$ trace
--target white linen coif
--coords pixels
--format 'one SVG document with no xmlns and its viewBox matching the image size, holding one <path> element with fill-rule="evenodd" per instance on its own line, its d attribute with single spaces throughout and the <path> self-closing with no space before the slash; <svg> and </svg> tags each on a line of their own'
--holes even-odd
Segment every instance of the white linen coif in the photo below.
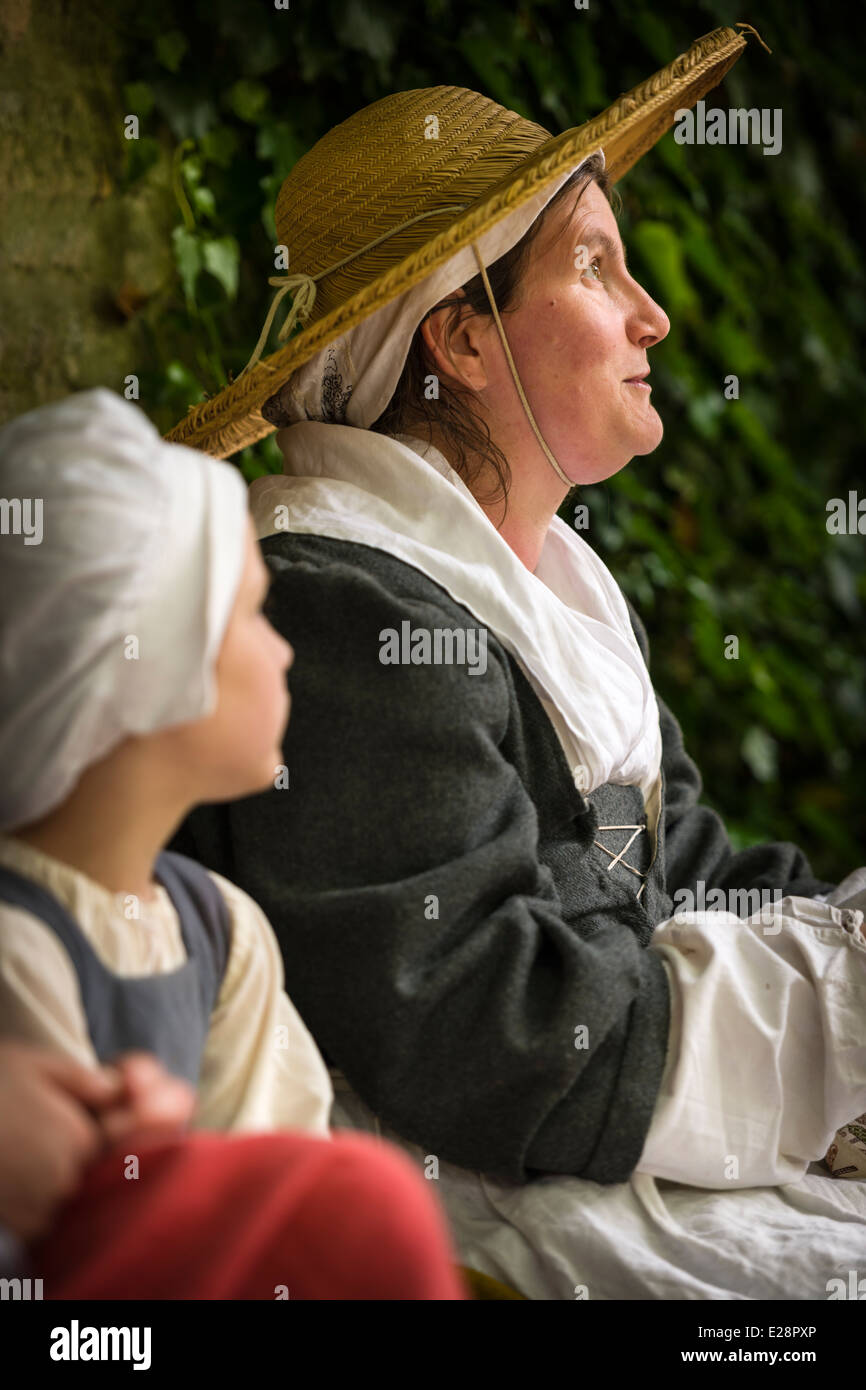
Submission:
<svg viewBox="0 0 866 1390">
<path fill-rule="evenodd" d="M 86 768 L 104 756 L 128 734 L 144 734 L 208 715 L 216 703 L 214 667 L 242 571 L 248 522 L 244 481 L 235 467 L 183 446 L 167 444 L 139 408 L 104 388 L 79 393 L 16 418 L 0 430 L 0 496 L 7 501 L 8 527 L 0 537 L 0 767 L 0 830 L 7 831 L 39 819 L 65 800 Z"/>
</svg>

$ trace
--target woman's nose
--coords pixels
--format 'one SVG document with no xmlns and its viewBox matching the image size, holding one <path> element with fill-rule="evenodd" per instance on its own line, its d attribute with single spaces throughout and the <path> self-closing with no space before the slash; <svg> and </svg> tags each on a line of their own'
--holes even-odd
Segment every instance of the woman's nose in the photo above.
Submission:
<svg viewBox="0 0 866 1390">
<path fill-rule="evenodd" d="M 647 291 L 642 290 L 644 297 L 643 307 L 639 311 L 641 316 L 642 326 L 649 329 L 649 334 L 644 336 L 641 341 L 641 347 L 648 347 L 663 340 L 670 331 L 670 321 L 664 310 L 652 297 Z M 645 341 L 648 335 L 650 341 Z"/>
<path fill-rule="evenodd" d="M 664 310 L 638 281 L 631 277 L 631 312 L 628 319 L 628 332 L 632 340 L 645 349 L 664 339 L 670 331 L 670 321 Z"/>
<path fill-rule="evenodd" d="M 657 342 L 662 340 L 668 335 L 671 326 L 670 321 L 664 310 L 653 300 L 653 304 L 659 327 L 655 335 Z"/>
</svg>

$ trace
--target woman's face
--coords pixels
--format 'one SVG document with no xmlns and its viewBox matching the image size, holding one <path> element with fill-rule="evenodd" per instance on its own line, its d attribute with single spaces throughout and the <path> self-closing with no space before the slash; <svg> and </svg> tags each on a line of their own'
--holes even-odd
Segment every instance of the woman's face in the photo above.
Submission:
<svg viewBox="0 0 866 1390">
<path fill-rule="evenodd" d="M 567 198 L 553 210 L 532 246 L 518 294 L 517 308 L 501 318 L 519 377 L 540 432 L 562 469 L 576 484 L 604 480 L 624 467 L 634 455 L 650 453 L 662 440 L 663 427 L 647 386 L 628 381 L 649 368 L 647 350 L 666 336 L 671 325 L 664 311 L 628 272 L 616 219 L 605 196 L 593 180 L 586 186 L 573 213 L 574 197 Z M 476 330 L 477 360 L 462 358 L 476 374 L 474 383 L 494 438 L 511 462 L 538 456 L 539 445 L 518 395 L 493 318 Z"/>
</svg>

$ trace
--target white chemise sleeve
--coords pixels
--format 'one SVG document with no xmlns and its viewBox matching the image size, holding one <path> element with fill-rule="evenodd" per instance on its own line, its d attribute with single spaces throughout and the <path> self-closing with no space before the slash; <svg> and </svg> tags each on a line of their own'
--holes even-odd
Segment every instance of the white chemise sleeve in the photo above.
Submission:
<svg viewBox="0 0 866 1390">
<path fill-rule="evenodd" d="M 656 1106 L 637 1170 L 665 1179 L 704 1188 L 750 1187 L 800 1181 L 811 1162 L 824 1156 L 837 1130 L 866 1109 L 866 930 L 862 911 L 825 904 L 803 897 L 786 897 L 744 920 L 729 912 L 683 912 L 657 926 L 648 948 L 662 954 L 671 987 L 671 1018 L 668 1055 Z"/>
<path fill-rule="evenodd" d="M 232 919 L 232 945 L 202 1061 L 197 1108 L 192 1123 L 197 1128 L 261 1131 L 292 1128 L 329 1138 L 329 1117 L 333 1093 L 329 1071 L 312 1037 L 284 989 L 283 962 L 273 930 L 259 906 L 238 887 L 214 872 L 210 874 L 226 900 Z"/>
</svg>

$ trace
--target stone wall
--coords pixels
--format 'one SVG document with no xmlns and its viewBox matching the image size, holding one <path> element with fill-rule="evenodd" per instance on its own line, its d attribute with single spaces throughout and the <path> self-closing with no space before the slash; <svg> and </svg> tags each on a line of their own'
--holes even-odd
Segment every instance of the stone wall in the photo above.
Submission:
<svg viewBox="0 0 866 1390">
<path fill-rule="evenodd" d="M 101 384 L 122 392 L 124 376 L 149 366 L 151 333 L 174 275 L 169 229 L 177 218 L 170 185 L 170 157 L 167 148 L 147 174 L 124 193 L 125 144 L 122 75 L 124 6 L 107 0 L 0 0 L 0 421 L 74 391 Z"/>
</svg>

